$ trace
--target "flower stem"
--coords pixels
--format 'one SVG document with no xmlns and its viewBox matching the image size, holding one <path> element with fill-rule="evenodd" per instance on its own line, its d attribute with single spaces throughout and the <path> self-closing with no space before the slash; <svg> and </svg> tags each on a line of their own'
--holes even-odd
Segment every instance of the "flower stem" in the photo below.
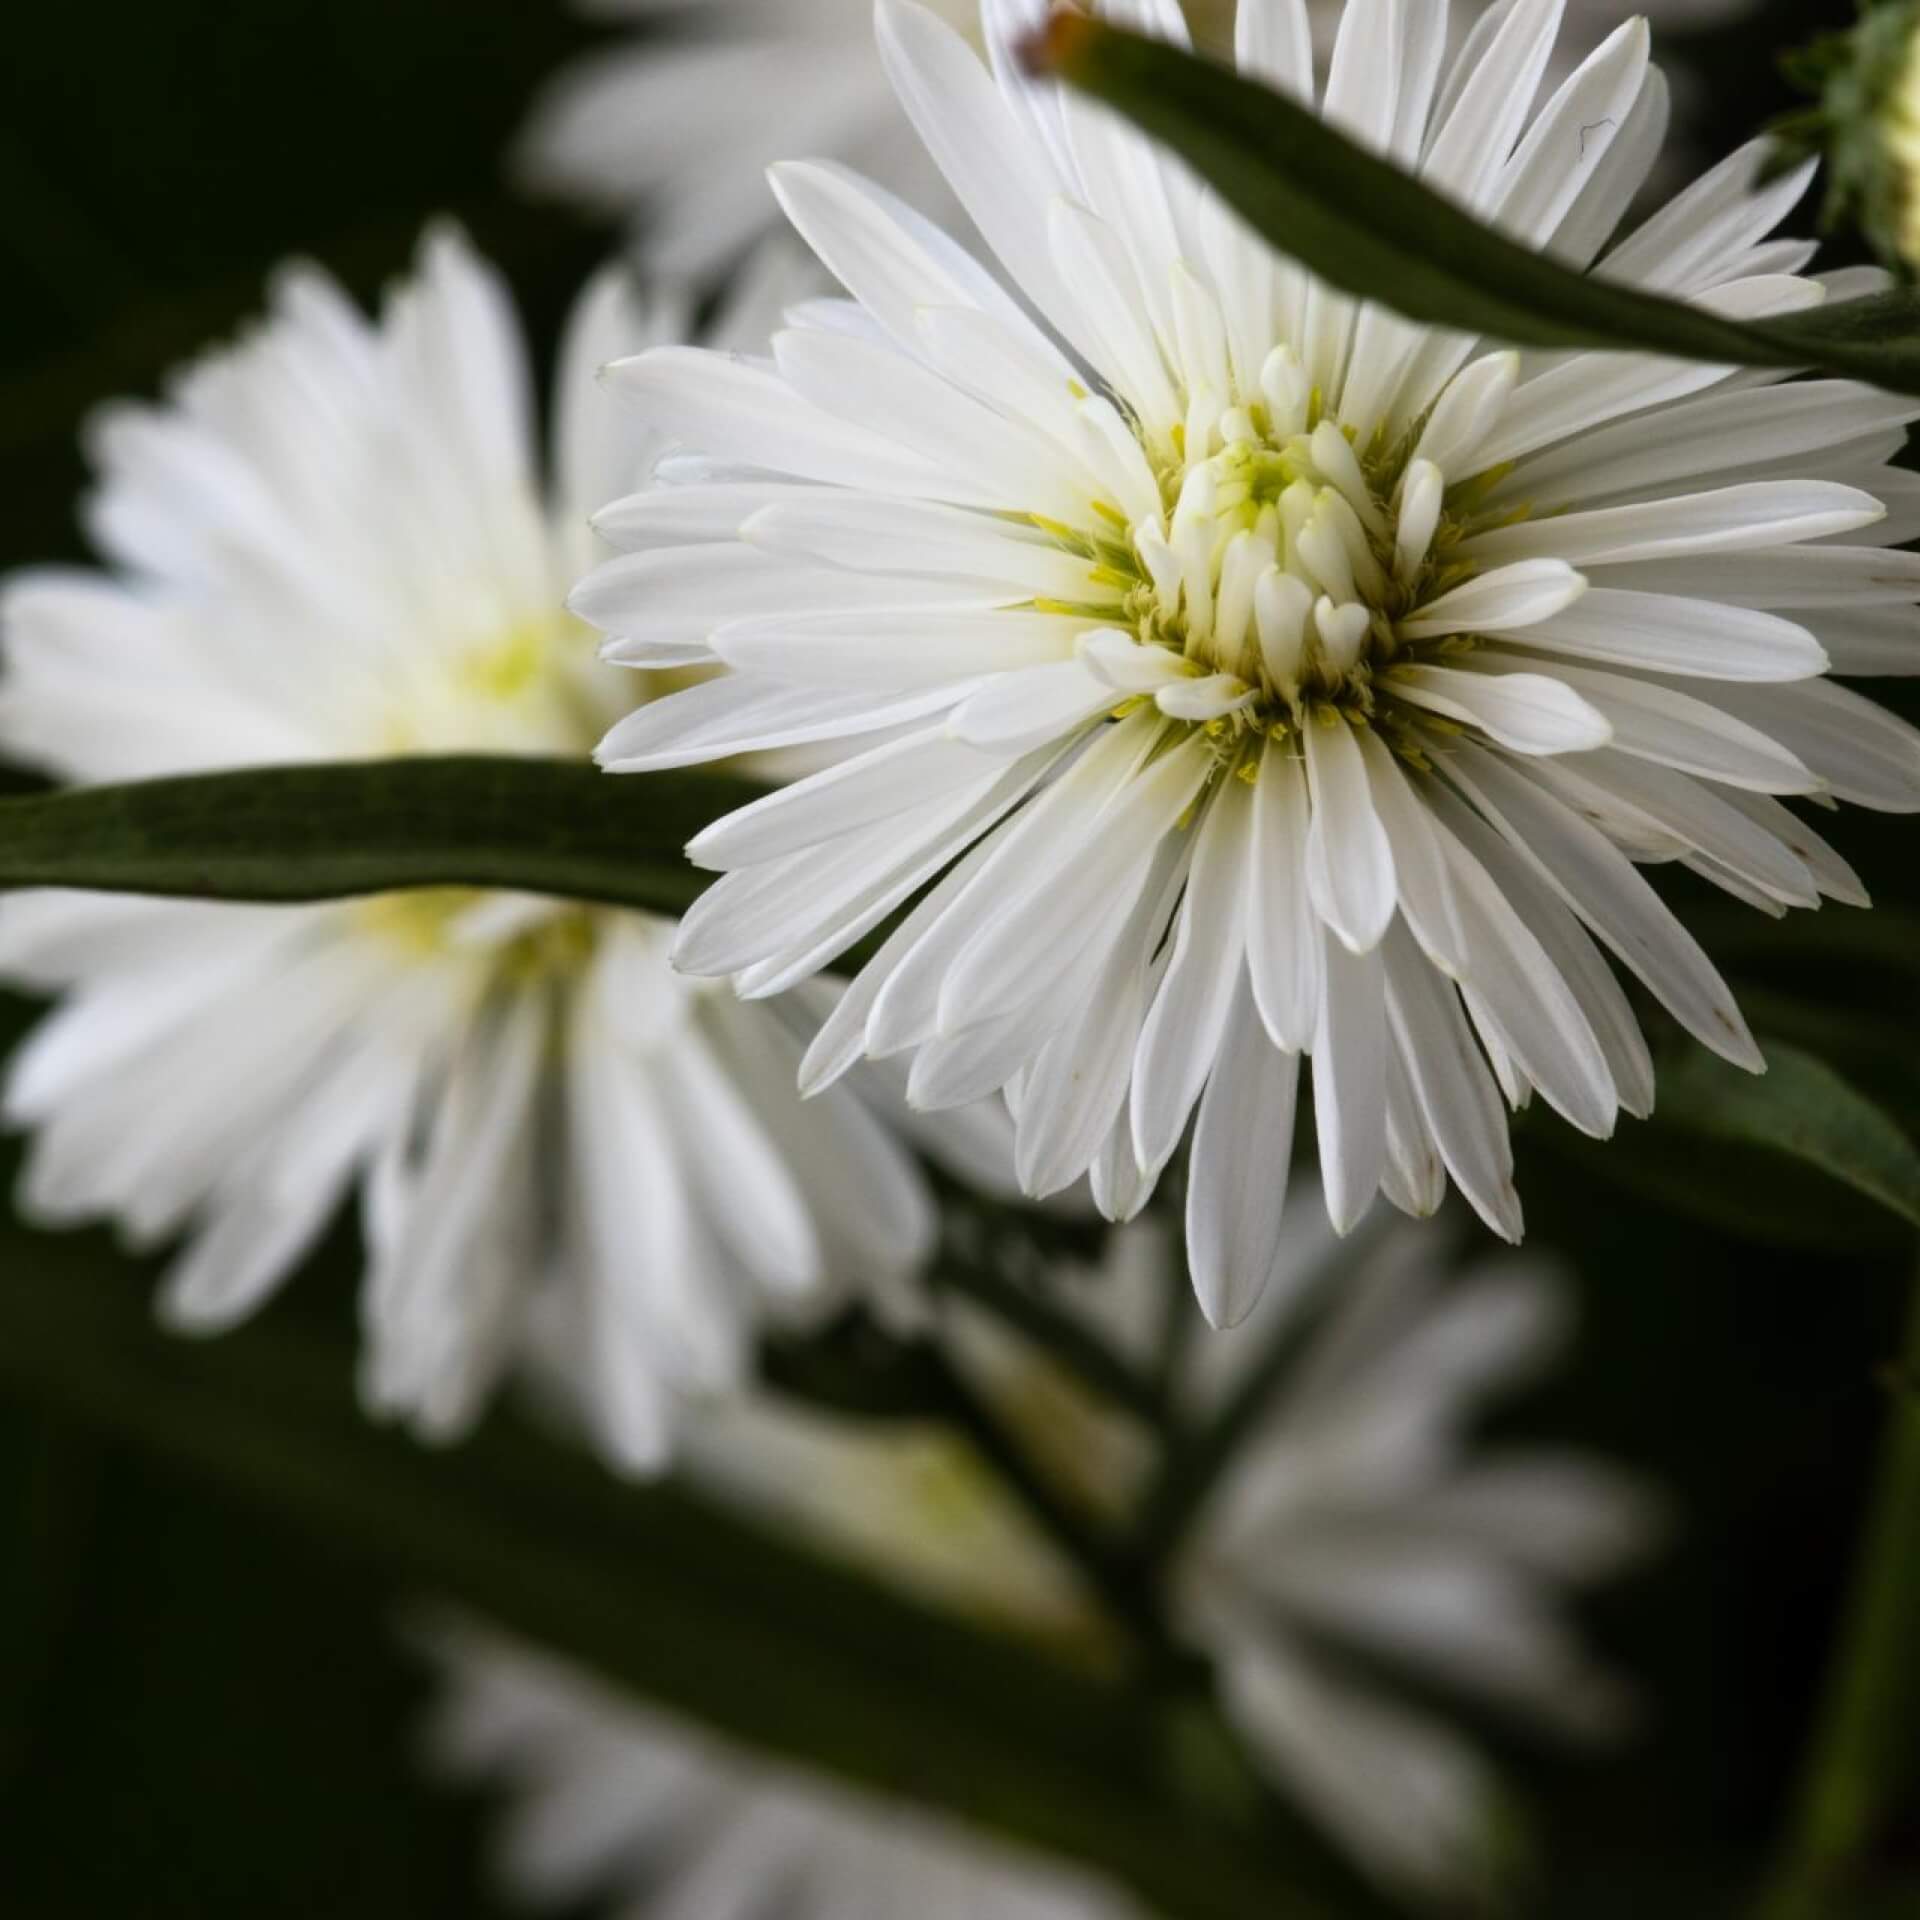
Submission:
<svg viewBox="0 0 1920 1920">
<path fill-rule="evenodd" d="M 1914 1716 L 1920 1712 L 1920 1397 L 1920 1284 L 1915 1284 L 1904 1353 L 1893 1384 L 1878 1479 L 1861 1542 L 1835 1660 L 1781 1861 L 1758 1909 L 1760 1920 L 1827 1920 L 1848 1878 L 1858 1872 L 1914 1771 Z"/>
</svg>

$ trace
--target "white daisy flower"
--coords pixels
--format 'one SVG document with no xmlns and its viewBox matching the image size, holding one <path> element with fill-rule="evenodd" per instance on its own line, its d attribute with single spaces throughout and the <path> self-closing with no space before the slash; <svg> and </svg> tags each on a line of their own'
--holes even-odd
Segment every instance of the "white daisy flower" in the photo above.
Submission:
<svg viewBox="0 0 1920 1920">
<path fill-rule="evenodd" d="M 1026 303 L 886 191 L 831 163 L 782 165 L 774 185 L 793 222 L 854 297 L 795 313 L 765 360 L 667 348 L 619 364 L 610 381 L 654 425 L 708 456 L 677 461 L 674 490 L 615 508 L 606 523 L 629 553 L 586 577 L 572 600 L 623 663 L 720 659 L 738 676 L 655 703 L 609 735 L 603 763 L 634 771 L 792 741 L 879 742 L 709 828 L 690 852 L 723 875 L 681 924 L 677 963 L 758 995 L 799 980 L 916 900 L 808 1053 L 802 1085 L 817 1093 L 864 1056 L 910 1056 L 914 1100 L 933 1109 L 1005 1086 L 1018 1118 L 1020 1176 L 1039 1195 L 1090 1173 L 1109 1216 L 1137 1211 L 1198 1111 L 1187 1219 L 1196 1286 L 1216 1323 L 1244 1315 L 1274 1267 L 1300 1059 L 1309 1058 L 1326 1203 L 1343 1231 L 1383 1192 L 1408 1213 L 1431 1213 L 1450 1177 L 1497 1233 L 1521 1234 L 1505 1113 L 1535 1094 L 1594 1137 L 1653 1104 L 1651 1057 L 1604 948 L 1705 1045 L 1756 1072 L 1763 1063 L 1727 987 L 1636 866 L 1675 859 L 1766 911 L 1865 897 L 1850 870 L 1779 797 L 1920 807 L 1920 735 L 1823 674 L 1912 672 L 1920 556 L 1890 549 L 1920 531 L 1920 482 L 1891 466 L 1917 405 L 1846 381 L 1789 381 L 1630 354 L 1525 354 L 1420 327 L 1332 291 L 1254 240 L 1212 195 L 1103 110 L 1012 72 L 1007 46 L 1038 0 L 994 8 L 995 71 L 922 7 L 881 0 L 880 50 L 906 108 Z M 1769 238 L 1810 175 L 1759 182 L 1761 148 L 1744 149 L 1615 246 L 1606 244 L 1658 149 L 1667 99 L 1642 20 L 1626 22 L 1535 112 L 1558 0 L 1509 0 L 1446 62 L 1439 0 L 1356 0 L 1343 21 L 1320 111 L 1515 236 L 1604 275 L 1744 317 L 1805 308 L 1831 289 L 1801 275 L 1813 244 Z M 1242 66 L 1282 87 L 1308 89 L 1308 22 L 1296 0 L 1246 0 L 1237 27 Z M 698 605 L 705 653 L 661 603 Z M 1178 39 L 1169 5 L 1126 8 Z"/>
<path fill-rule="evenodd" d="M 590 1394 L 601 1435 L 626 1464 L 658 1463 L 676 1392 L 735 1384 L 757 1316 L 821 1304 L 829 1275 L 892 1282 L 916 1267 L 934 1235 L 931 1200 L 907 1151 L 857 1096 L 803 1112 L 792 1083 L 809 1024 L 800 1013 L 741 1007 L 672 973 L 669 923 L 531 898 L 444 890 L 287 908 L 42 893 L 0 902 L 0 969 L 63 1000 L 12 1062 L 6 1118 L 33 1131 L 21 1202 L 47 1225 L 111 1214 L 140 1245 L 190 1236 L 163 1289 L 175 1325 L 210 1332 L 247 1316 L 297 1262 L 356 1184 L 364 1190 L 366 1398 L 437 1436 L 462 1428 L 517 1349 L 531 1298 L 558 1290 L 590 1329 Z M 64 778 L 88 783 L 254 764 L 461 750 L 582 756 L 628 701 L 560 603 L 566 583 L 594 554 L 587 504 L 640 480 L 661 449 L 596 403 L 594 372 L 616 350 L 685 336 L 687 314 L 670 301 L 636 309 L 618 276 L 596 281 L 575 316 L 559 381 L 554 485 L 542 492 L 522 347 L 503 286 L 455 234 L 439 232 L 375 325 L 313 268 L 288 270 L 259 329 L 186 371 L 162 405 L 108 408 L 90 434 L 99 479 L 86 518 L 111 571 L 22 574 L 6 590 L 0 745 Z M 716 332 L 727 346 L 769 326 L 794 271 L 766 265 Z"/>
<path fill-rule="evenodd" d="M 1592 1661 L 1558 1611 L 1562 1593 L 1613 1574 L 1646 1549 L 1658 1520 L 1648 1496 L 1600 1463 L 1538 1449 L 1471 1448 L 1466 1430 L 1484 1402 L 1532 1378 L 1568 1332 L 1569 1298 L 1551 1273 L 1507 1255 L 1446 1285 L 1432 1268 L 1432 1238 L 1406 1227 L 1336 1286 L 1324 1222 L 1293 1224 L 1292 1284 L 1269 1294 L 1254 1330 L 1185 1342 L 1172 1405 L 1194 1431 L 1240 1394 L 1280 1335 L 1301 1342 L 1177 1552 L 1165 1582 L 1176 1629 L 1217 1663 L 1223 1704 L 1269 1779 L 1386 1885 L 1437 1894 L 1487 1885 L 1499 1872 L 1503 1798 L 1495 1775 L 1466 1735 L 1388 1692 L 1395 1671 L 1575 1739 L 1617 1734 L 1633 1706 L 1626 1689 Z M 941 1606 L 1096 1659 L 1111 1654 L 1118 1631 L 1059 1551 L 966 1442 L 938 1425 L 854 1426 L 758 1396 L 703 1413 L 686 1436 L 685 1469 L 710 1492 Z M 485 1637 L 454 1641 L 465 1763 L 506 1773 L 527 1788 L 508 1855 L 559 1866 L 566 1835 L 594 1834 L 576 1866 L 626 1853 L 637 1880 L 659 1845 L 652 1795 L 624 1782 L 675 1777 L 699 1755 L 734 1809 L 682 1863 L 687 1873 L 750 1872 L 730 1845 L 733 1824 L 794 1794 L 785 1777 L 718 1752 L 669 1723 Z M 975 1386 L 1089 1517 L 1123 1528 L 1152 1490 L 1154 1454 L 1145 1430 L 1098 1403 L 1017 1338 L 956 1302 L 946 1330 Z M 1121 1235 L 1102 1271 L 1061 1276 L 1061 1301 L 1144 1367 L 1164 1359 L 1168 1239 L 1145 1223 Z M 823 1809 L 850 1803 L 835 1793 L 774 1828 L 796 1854 L 820 1847 L 877 1880 L 894 1853 L 877 1806 L 857 1831 Z M 537 1890 L 556 1896 L 582 1891 L 584 1873 L 550 1876 Z"/>
<path fill-rule="evenodd" d="M 768 164 L 799 153 L 827 154 L 887 183 L 911 204 L 947 220 L 953 200 L 892 94 L 872 41 L 872 0 L 580 0 L 576 10 L 597 22 L 645 24 L 646 35 L 583 55 L 546 87 L 518 144 L 514 167 L 531 188 L 606 215 L 644 221 L 650 257 L 675 274 L 703 277 L 736 256 L 778 218 L 763 177 Z M 1697 30 L 1739 13 L 1745 0 L 1649 0 L 1643 10 L 1662 26 Z M 1231 47 L 1233 0 L 1188 0 L 1184 10 L 1203 46 Z M 1618 22 L 1614 0 L 1566 0 L 1573 37 L 1589 41 Z M 1340 18 L 1340 0 L 1308 0 L 1313 46 L 1324 65 Z M 932 0 L 941 16 L 978 37 L 979 0 Z M 1457 40 L 1485 8 L 1469 0 L 1458 9 Z M 1572 64 L 1558 55 L 1549 73 L 1557 81 Z"/>
<path fill-rule="evenodd" d="M 701 1730 L 615 1693 L 581 1673 L 497 1635 L 472 1629 L 440 1630 L 428 1642 L 447 1667 L 448 1691 L 430 1731 L 431 1760 L 445 1773 L 496 1780 L 511 1797 L 495 1841 L 500 1881 L 521 1903 L 536 1911 L 594 1900 L 623 1920 L 696 1913 L 703 1920 L 844 1920 L 866 1914 L 940 1920 L 1133 1920 L 1140 1912 L 1127 1898 L 1057 1865 L 904 1802 L 890 1802 L 735 1749 Z"/>
</svg>

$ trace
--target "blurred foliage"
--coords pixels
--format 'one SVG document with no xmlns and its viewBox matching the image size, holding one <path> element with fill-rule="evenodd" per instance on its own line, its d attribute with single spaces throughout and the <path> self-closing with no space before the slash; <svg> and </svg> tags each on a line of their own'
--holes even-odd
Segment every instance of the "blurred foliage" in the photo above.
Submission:
<svg viewBox="0 0 1920 1920">
<path fill-rule="evenodd" d="M 1534 1244 L 1563 1252 L 1582 1282 L 1584 1335 L 1565 1372 L 1503 1418 L 1516 1428 L 1616 1454 L 1671 1490 L 1681 1526 L 1652 1572 L 1595 1602 L 1590 1622 L 1608 1654 L 1641 1678 L 1651 1712 L 1627 1754 L 1589 1758 L 1509 1745 L 1544 1819 L 1548 1878 L 1534 1910 L 1555 1920 L 1615 1920 L 1624 1909 L 1704 1920 L 1743 1912 L 1794 1790 L 1890 1392 L 1904 1236 L 1853 1195 L 1774 1159 L 1628 1123 L 1614 1147 L 1594 1150 L 1548 1119 L 1522 1129 L 1521 1176 Z M 340 1530 L 233 1492 L 233 1477 L 152 1448 L 127 1420 L 94 1418 L 40 1382 L 0 1392 L 0 1483 L 9 1517 L 0 1607 L 0 1911 L 13 1920 L 119 1916 L 485 1916 L 478 1805 L 422 1784 L 410 1763 L 421 1684 L 390 1630 L 409 1588 L 405 1560 L 345 1544 Z M 103 396 L 153 390 L 166 368 L 253 311 L 272 262 L 304 250 L 368 295 L 404 265 L 424 215 L 451 207 L 507 270 L 543 344 L 605 237 L 505 192 L 498 160 L 534 83 L 586 33 L 546 0 L 119 0 L 87 9 L 24 2 L 10 11 L 0 104 L 0 565 L 75 556 L 79 420 Z M 1911 1133 L 1920 1123 L 1912 1018 L 1920 890 L 1910 824 L 1843 818 L 1833 832 L 1890 914 L 1731 920 L 1710 943 L 1737 973 L 1761 1027 L 1844 1067 Z M 1785 105 L 1772 50 L 1849 18 L 1843 0 L 1776 0 L 1759 15 L 1684 44 L 1709 150 L 1731 145 Z M 354 1249 L 343 1235 L 265 1313 L 259 1335 L 346 1350 Z M 1832 1920 L 1920 1913 L 1920 1824 L 1883 1843 L 1872 1884 Z M 0 1242 L 0 1285 L 28 1291 L 83 1283 L 70 1246 L 10 1230 Z M 422 1471 L 465 1476 L 459 1453 Z"/>
</svg>

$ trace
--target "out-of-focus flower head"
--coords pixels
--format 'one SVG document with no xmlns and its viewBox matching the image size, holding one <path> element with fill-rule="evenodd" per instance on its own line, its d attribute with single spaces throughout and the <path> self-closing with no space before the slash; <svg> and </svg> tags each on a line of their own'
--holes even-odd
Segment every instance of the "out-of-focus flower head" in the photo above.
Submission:
<svg viewBox="0 0 1920 1920">
<path fill-rule="evenodd" d="M 1471 1739 L 1434 1709 L 1395 1697 L 1394 1675 L 1575 1739 L 1617 1734 L 1632 1714 L 1631 1694 L 1588 1655 L 1559 1610 L 1566 1595 L 1630 1565 L 1659 1531 L 1658 1507 L 1639 1486 L 1600 1462 L 1554 1450 L 1475 1443 L 1470 1428 L 1483 1406 L 1535 1378 L 1569 1331 L 1567 1290 L 1539 1263 L 1505 1254 L 1449 1280 L 1434 1264 L 1444 1238 L 1402 1225 L 1351 1269 L 1321 1220 L 1292 1226 L 1288 1286 L 1272 1291 L 1248 1328 L 1209 1337 L 1169 1268 L 1169 1237 L 1148 1223 L 1120 1234 L 1102 1268 L 1061 1273 L 1054 1301 L 1146 1374 L 1176 1353 L 1170 1402 L 1176 1428 L 1195 1433 L 1262 1379 L 1249 1436 L 1192 1520 L 1167 1570 L 1164 1597 L 1178 1635 L 1215 1663 L 1225 1710 L 1274 1788 L 1303 1808 L 1385 1884 L 1430 1894 L 1484 1890 L 1500 1878 L 1511 1841 L 1502 1789 Z M 689 1426 L 682 1462 L 696 1485 L 813 1546 L 826 1548 L 930 1602 L 1097 1663 L 1114 1659 L 1124 1630 L 968 1441 L 932 1422 L 853 1425 L 765 1396 L 706 1411 Z M 857 1859 L 840 1796 L 801 1817 L 788 1781 L 484 1638 L 455 1641 L 460 1756 L 523 1785 L 514 1854 L 554 1854 L 526 1836 L 593 1832 L 602 1865 L 620 1851 L 637 1883 L 659 1846 L 648 1783 L 693 1768 L 728 1808 L 679 1868 L 723 1883 L 737 1824 L 774 1823 L 798 1857 L 825 1843 L 848 1873 Z M 941 1332 L 963 1375 L 1088 1523 L 1126 1533 L 1155 1495 L 1157 1463 L 1146 1427 L 1093 1395 L 997 1321 L 949 1295 Z M 890 1872 L 894 1816 L 870 1802 L 864 1846 L 871 1875 Z M 1263 1374 L 1283 1340 L 1290 1357 Z"/>
<path fill-rule="evenodd" d="M 463 1428 L 520 1349 L 539 1303 L 583 1331 L 579 1363 L 600 1438 L 628 1466 L 659 1464 L 681 1396 L 736 1385 L 762 1317 L 824 1312 L 847 1283 L 896 1287 L 930 1249 L 933 1203 L 901 1135 L 859 1094 L 802 1110 L 792 1078 L 832 992 L 780 1009 L 745 1009 L 672 973 L 669 922 L 527 897 L 443 889 L 289 909 L 41 892 L 0 901 L 0 970 L 63 1001 L 18 1053 L 6 1083 L 7 1119 L 33 1132 L 21 1203 L 47 1225 L 111 1215 L 143 1246 L 188 1236 L 162 1296 L 174 1325 L 209 1332 L 244 1318 L 286 1276 L 356 1186 L 365 1197 L 365 1398 L 437 1436 Z M 374 322 L 312 267 L 284 271 L 263 324 L 181 374 L 162 404 L 108 407 L 88 434 L 97 480 L 86 517 L 106 569 L 18 574 L 5 588 L 0 745 L 66 779 L 93 783 L 259 764 L 466 751 L 583 756 L 631 698 L 561 603 L 569 580 L 599 552 L 589 508 L 645 481 L 664 444 L 605 404 L 594 375 L 616 353 L 689 336 L 684 302 L 635 299 L 620 271 L 597 278 L 578 303 L 558 374 L 552 479 L 542 481 L 527 366 L 505 288 L 455 231 L 440 229 Z M 807 279 L 790 259 L 766 256 L 707 336 L 719 350 L 759 341 Z M 942 1136 L 976 1178 L 991 1178 L 1000 1120 L 985 1114 Z"/>
</svg>

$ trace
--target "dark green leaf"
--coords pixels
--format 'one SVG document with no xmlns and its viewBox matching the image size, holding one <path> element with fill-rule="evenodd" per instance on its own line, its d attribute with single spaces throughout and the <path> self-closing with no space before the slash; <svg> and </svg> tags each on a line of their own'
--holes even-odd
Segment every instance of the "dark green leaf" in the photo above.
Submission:
<svg viewBox="0 0 1920 1920">
<path fill-rule="evenodd" d="M 1915 1224 L 1920 1224 L 1920 1150 L 1886 1112 L 1824 1061 L 1793 1046 L 1771 1039 L 1761 1042 L 1769 1064 L 1765 1076 L 1750 1076 L 1698 1048 L 1663 1066 L 1659 1076 L 1658 1121 L 1712 1139 L 1766 1148 L 1805 1161 Z"/>
<path fill-rule="evenodd" d="M 1028 48 L 1029 61 L 1113 107 L 1186 160 L 1262 235 L 1335 286 L 1391 307 L 1415 321 L 1534 346 L 1615 348 L 1725 364 L 1786 368 L 1816 366 L 1903 392 L 1920 392 L 1920 297 L 1905 289 L 1763 322 L 1741 323 L 1576 272 L 1486 226 L 1393 164 L 1355 144 L 1298 103 L 1220 66 L 1163 43 L 1065 11 Z"/>
<path fill-rule="evenodd" d="M 473 756 L 266 768 L 0 799 L 0 889 L 45 886 L 273 902 L 295 902 L 418 887 L 497 886 L 678 915 L 698 895 L 705 878 L 685 863 L 682 847 L 702 826 L 756 794 L 746 781 L 709 773 L 614 777 L 581 762 Z"/>
<path fill-rule="evenodd" d="M 352 1397 L 346 1340 L 281 1321 L 203 1345 L 156 1334 L 129 1274 L 91 1239 L 47 1239 L 0 1227 L 0 1391 L 134 1444 L 418 1586 L 741 1740 L 932 1805 L 1119 1875 L 1149 1901 L 1184 1920 L 1384 1920 L 1390 1910 L 1269 1795 L 1235 1805 L 1196 1787 L 1188 1760 L 1194 1716 L 1214 1713 L 1202 1696 L 1165 1696 L 1108 1667 L 1066 1659 L 937 1614 L 672 1489 L 620 1486 L 575 1453 L 500 1418 L 457 1453 L 432 1453 L 371 1425 Z"/>
</svg>

